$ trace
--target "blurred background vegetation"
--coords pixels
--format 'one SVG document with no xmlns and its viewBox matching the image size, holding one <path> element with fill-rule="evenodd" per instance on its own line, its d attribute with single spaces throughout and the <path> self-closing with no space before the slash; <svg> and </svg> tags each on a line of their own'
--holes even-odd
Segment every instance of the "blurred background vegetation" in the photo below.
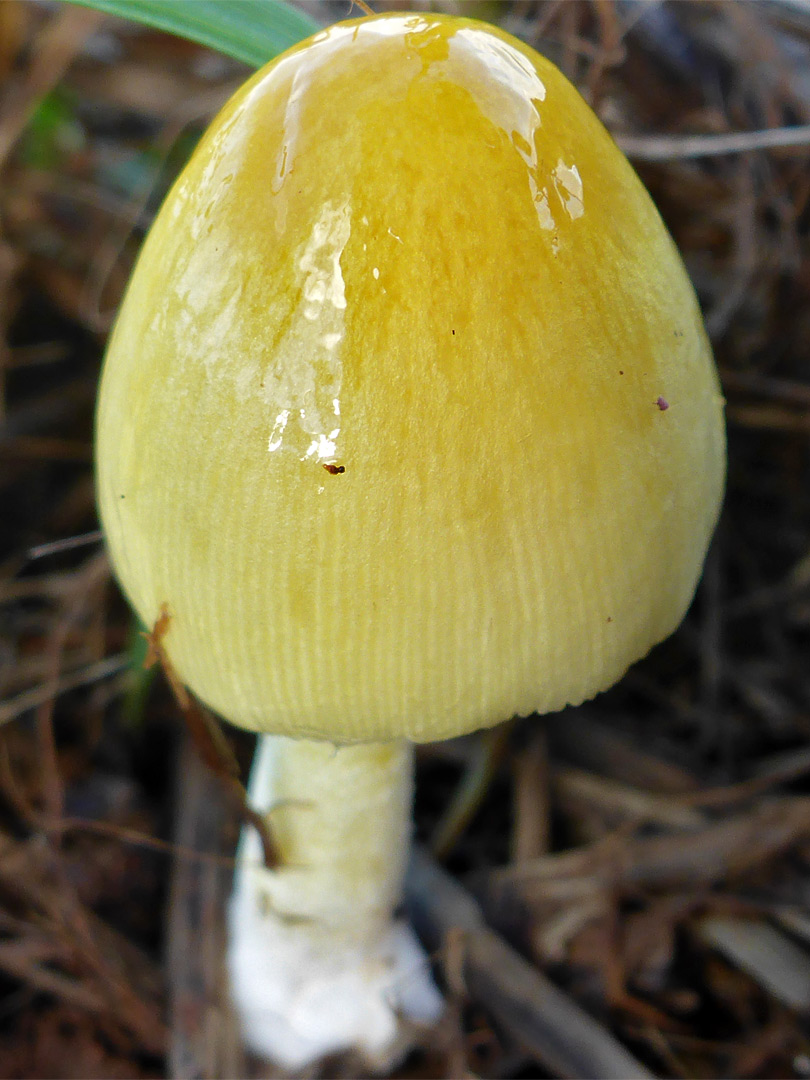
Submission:
<svg viewBox="0 0 810 1080">
<path fill-rule="evenodd" d="M 444 3 L 374 3 L 375 11 L 431 8 L 493 20 L 550 56 L 572 78 L 635 163 L 676 239 L 701 299 L 728 401 L 729 481 L 725 510 L 695 605 L 683 627 L 612 691 L 559 719 L 516 721 L 498 733 L 424 748 L 418 760 L 418 834 L 480 899 L 492 927 L 598 1022 L 601 1040 L 619 1039 L 651 1073 L 664 1077 L 810 1077 L 810 235 L 810 8 L 807 1 L 512 0 Z M 2 0 L 0 18 L 0 1076 L 109 1077 L 271 1075 L 241 1054 L 221 979 L 222 914 L 239 811 L 233 799 L 199 764 L 165 682 L 142 669 L 145 645 L 112 581 L 97 530 L 92 477 L 92 408 L 104 344 L 135 255 L 161 198 L 214 112 L 249 73 L 250 64 L 152 28 L 58 1 Z M 447 1020 L 392 1076 L 554 1076 L 552 1059 L 521 1036 L 496 990 L 470 990 L 457 976 L 460 944 L 445 936 L 434 957 L 451 1004 Z M 314 26 L 362 14 L 347 1 L 299 4 L 296 15 L 259 5 L 277 49 Z M 324 1076 L 356 1076 L 357 1064 L 345 1059 L 325 1063 Z M 231 736 L 243 766 L 250 760 L 250 738 Z M 538 1001 L 517 1003 L 532 1018 Z"/>
</svg>

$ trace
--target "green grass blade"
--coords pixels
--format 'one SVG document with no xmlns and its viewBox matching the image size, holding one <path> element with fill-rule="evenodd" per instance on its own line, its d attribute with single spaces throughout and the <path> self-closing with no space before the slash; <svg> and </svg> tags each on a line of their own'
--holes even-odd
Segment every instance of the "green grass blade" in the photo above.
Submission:
<svg viewBox="0 0 810 1080">
<path fill-rule="evenodd" d="M 207 46 L 254 67 L 259 67 L 273 57 L 317 31 L 319 25 L 304 12 L 278 0 L 71 0 L 75 3 L 150 26 Z"/>
</svg>

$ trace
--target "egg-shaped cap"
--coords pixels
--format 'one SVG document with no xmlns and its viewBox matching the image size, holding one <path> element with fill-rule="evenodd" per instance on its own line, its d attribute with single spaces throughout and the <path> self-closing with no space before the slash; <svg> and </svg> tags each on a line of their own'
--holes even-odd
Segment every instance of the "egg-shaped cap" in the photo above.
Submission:
<svg viewBox="0 0 810 1080">
<path fill-rule="evenodd" d="M 434 739 L 578 702 L 607 687 L 679 623 L 694 591 L 720 502 L 724 475 L 723 403 L 695 297 L 670 237 L 636 175 L 583 100 L 553 65 L 504 32 L 468 19 L 421 14 L 381 16 L 337 25 L 278 58 L 249 81 L 220 113 L 167 198 L 144 246 L 108 348 L 98 411 L 98 495 L 114 567 L 133 605 L 148 625 L 166 604 L 172 618 L 164 644 L 178 675 L 207 705 L 243 728 L 348 741 L 391 738 Z"/>
</svg>

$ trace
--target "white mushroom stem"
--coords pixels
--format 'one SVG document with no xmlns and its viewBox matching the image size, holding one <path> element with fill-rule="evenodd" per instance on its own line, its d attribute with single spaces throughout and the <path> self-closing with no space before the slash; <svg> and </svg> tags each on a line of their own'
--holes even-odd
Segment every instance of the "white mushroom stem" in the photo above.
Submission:
<svg viewBox="0 0 810 1080">
<path fill-rule="evenodd" d="M 254 830 L 243 830 L 230 909 L 228 962 L 231 992 L 249 1048 L 288 1069 L 298 1069 L 329 1053 L 354 1047 L 373 1065 L 383 1067 L 407 1046 L 407 1022 L 432 1023 L 441 1013 L 442 1000 L 431 979 L 426 957 L 410 928 L 393 915 L 400 899 L 411 838 L 413 747 L 403 742 L 338 747 L 329 743 L 261 735 L 248 789 L 251 806 L 266 814 L 283 863 L 276 871 L 263 867 L 260 841 Z"/>
</svg>

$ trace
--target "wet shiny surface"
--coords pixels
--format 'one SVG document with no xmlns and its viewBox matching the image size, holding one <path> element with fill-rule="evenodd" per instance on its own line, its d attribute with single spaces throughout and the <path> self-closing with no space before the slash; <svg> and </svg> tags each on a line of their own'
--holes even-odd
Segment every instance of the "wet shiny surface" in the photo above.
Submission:
<svg viewBox="0 0 810 1080">
<path fill-rule="evenodd" d="M 607 685 L 678 622 L 692 592 L 723 487 L 722 403 L 695 300 L 675 250 L 639 181 L 591 112 L 556 69 L 519 42 L 471 20 L 409 14 L 339 24 L 260 71 L 224 109 L 171 193 L 148 239 L 110 348 L 99 411 L 99 488 L 102 511 L 118 573 L 145 622 L 167 601 L 176 615 L 167 647 L 183 677 L 211 705 L 244 726 L 324 734 L 327 716 L 346 740 L 400 731 L 418 738 L 436 737 L 584 697 Z"/>
<path fill-rule="evenodd" d="M 548 162 L 540 133 L 546 88 L 532 62 L 521 51 L 482 27 L 402 15 L 358 26 L 338 26 L 317 36 L 304 57 L 298 52 L 250 90 L 213 139 L 201 183 L 208 196 L 190 221 L 192 238 L 198 242 L 208 234 L 212 191 L 227 192 L 237 171 L 252 170 L 273 195 L 275 233 L 287 239 L 291 219 L 300 220 L 301 173 L 310 185 L 314 116 L 328 66 L 331 93 L 345 95 L 364 108 L 362 89 L 356 88 L 353 66 L 362 67 L 368 61 L 406 109 L 409 97 L 417 107 L 443 87 L 457 91 L 444 123 L 473 123 L 489 129 L 487 147 L 494 150 L 505 139 L 525 166 L 526 193 L 534 205 L 539 227 L 550 234 L 551 250 L 558 252 L 561 228 L 582 217 L 586 209 L 583 183 L 574 159 Z M 288 268 L 290 288 L 300 298 L 275 346 L 274 365 L 260 385 L 273 424 L 266 442 L 269 452 L 288 451 L 315 462 L 335 462 L 339 456 L 341 360 L 346 302 L 341 259 L 353 227 L 361 236 L 370 229 L 369 216 L 358 213 L 357 177 L 345 176 L 346 183 L 330 184 L 336 196 L 323 202 L 314 218 L 308 212 L 309 230 L 301 239 Z M 245 152 L 249 141 L 263 138 L 255 129 L 256 114 L 276 92 L 285 96 L 275 148 L 254 165 Z M 350 132 L 342 133 L 354 157 L 375 151 L 368 141 L 376 137 L 372 123 L 360 148 Z M 413 146 L 414 155 L 432 155 L 442 147 L 432 144 L 430 127 L 422 129 L 422 145 Z M 224 324 L 230 301 L 209 293 L 203 302 L 224 309 Z M 405 243 L 391 224 L 383 234 L 394 242 Z M 189 289 L 184 296 L 197 313 L 200 306 Z M 194 205 L 194 196 L 188 187 L 179 196 Z M 379 281 L 384 268 L 372 266 L 372 279 Z M 389 250 L 379 261 L 397 259 Z M 350 119 L 362 126 L 362 115 Z"/>
</svg>

